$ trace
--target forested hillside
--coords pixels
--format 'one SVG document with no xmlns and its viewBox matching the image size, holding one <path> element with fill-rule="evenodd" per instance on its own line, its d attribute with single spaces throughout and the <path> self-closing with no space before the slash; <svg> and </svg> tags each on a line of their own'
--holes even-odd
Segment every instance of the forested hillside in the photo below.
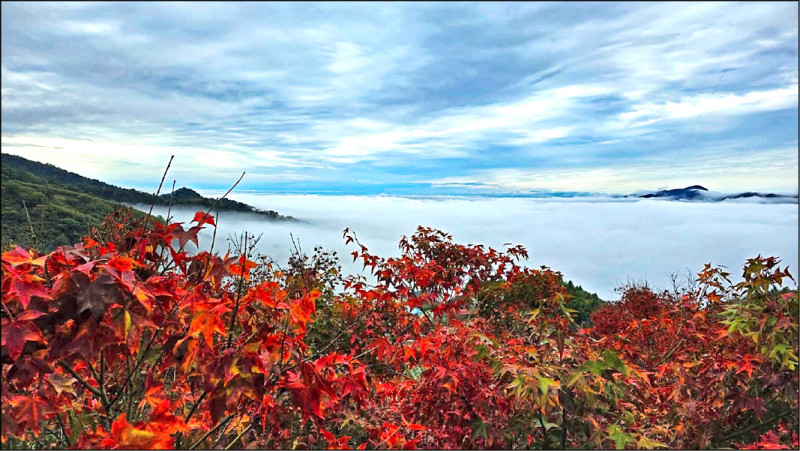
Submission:
<svg viewBox="0 0 800 451">
<path fill-rule="evenodd" d="M 2 247 L 6 250 L 12 243 L 25 247 L 34 247 L 44 252 L 50 252 L 60 245 L 74 244 L 93 227 L 99 226 L 105 217 L 120 205 L 83 192 L 68 189 L 57 183 L 51 183 L 46 179 L 5 164 L 7 157 L 3 156 L 1 189 L 2 201 L 1 221 L 2 225 Z"/>
<path fill-rule="evenodd" d="M 120 203 L 133 204 L 138 203 L 142 204 L 169 205 L 171 196 L 168 189 L 159 196 L 128 188 L 122 188 L 97 180 L 78 175 L 49 164 L 36 162 L 14 155 L 2 154 L 3 178 L 8 174 L 13 178 L 19 178 L 23 180 L 40 181 L 45 180 L 50 183 L 66 189 L 94 196 L 106 200 Z M 217 206 L 221 211 L 236 211 L 257 214 L 273 220 L 294 220 L 294 218 L 283 216 L 274 211 L 258 209 L 238 201 L 225 198 L 220 200 Z M 193 206 L 210 208 L 217 203 L 217 199 L 203 197 L 191 189 L 184 187 L 175 191 L 178 195 L 172 197 L 172 206 Z"/>
<path fill-rule="evenodd" d="M 51 252 L 57 245 L 76 243 L 92 227 L 97 227 L 108 214 L 121 203 L 130 204 L 189 206 L 208 209 L 217 203 L 216 199 L 205 198 L 191 189 L 183 188 L 158 196 L 127 188 L 122 188 L 66 171 L 55 166 L 31 161 L 15 155 L 2 154 L 2 245 L 5 249 L 11 242 L 24 246 L 36 246 L 40 251 Z M 217 206 L 222 211 L 234 211 L 256 214 L 269 220 L 294 221 L 291 217 L 279 215 L 276 211 L 263 211 L 237 201 L 222 199 Z"/>
</svg>

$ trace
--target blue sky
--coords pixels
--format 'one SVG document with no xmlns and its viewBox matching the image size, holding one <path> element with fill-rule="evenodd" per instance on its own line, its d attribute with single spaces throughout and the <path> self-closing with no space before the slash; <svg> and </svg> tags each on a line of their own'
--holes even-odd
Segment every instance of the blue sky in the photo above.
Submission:
<svg viewBox="0 0 800 451">
<path fill-rule="evenodd" d="M 169 175 L 182 185 L 211 190 L 230 186 L 244 169 L 248 171 L 239 189 L 284 192 L 432 194 L 627 193 L 700 184 L 722 193 L 752 190 L 798 193 L 798 3 L 337 3 L 2 3 L 2 150 L 117 184 L 154 190 L 170 154 L 177 156 Z"/>
</svg>

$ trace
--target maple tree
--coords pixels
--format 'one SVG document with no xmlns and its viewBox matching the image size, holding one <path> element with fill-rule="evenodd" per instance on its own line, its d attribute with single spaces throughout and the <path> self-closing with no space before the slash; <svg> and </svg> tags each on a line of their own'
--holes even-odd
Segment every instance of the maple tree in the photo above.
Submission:
<svg viewBox="0 0 800 451">
<path fill-rule="evenodd" d="M 342 275 L 335 256 L 318 248 L 311 258 L 297 251 L 285 269 L 255 254 L 246 234 L 234 255 L 186 251 L 187 242 L 198 244 L 198 231 L 217 224 L 209 212 L 198 212 L 190 224 L 135 219 L 117 211 L 81 242 L 44 255 L 18 247 L 2 255 L 2 442 L 4 447 L 135 448 L 619 448 L 797 448 L 798 292 L 780 289 L 790 274 L 775 258 L 754 257 L 745 264 L 741 282 L 733 283 L 723 270 L 707 266 L 698 276 L 698 286 L 680 293 L 654 292 L 646 287 L 627 287 L 620 300 L 594 311 L 588 328 L 575 324 L 560 273 L 545 267 L 533 269 L 519 265 L 528 254 L 520 245 L 501 251 L 479 245 L 459 245 L 445 232 L 422 227 L 400 242 L 400 256 L 386 259 L 371 253 L 349 229 L 342 237 L 372 276 Z"/>
</svg>

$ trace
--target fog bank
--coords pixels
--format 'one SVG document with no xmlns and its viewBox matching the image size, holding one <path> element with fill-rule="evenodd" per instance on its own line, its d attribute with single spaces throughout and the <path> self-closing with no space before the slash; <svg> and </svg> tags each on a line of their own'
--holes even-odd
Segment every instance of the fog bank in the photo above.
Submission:
<svg viewBox="0 0 800 451">
<path fill-rule="evenodd" d="M 345 272 L 361 272 L 361 265 L 353 265 L 349 253 L 355 248 L 344 246 L 342 230 L 348 226 L 372 252 L 385 257 L 399 255 L 397 244 L 402 235 L 411 235 L 419 224 L 450 232 L 456 242 L 482 244 L 502 249 L 504 243 L 521 244 L 527 248 L 531 258 L 524 264 L 533 267 L 545 265 L 562 272 L 563 276 L 606 299 L 615 299 L 614 288 L 630 281 L 647 281 L 656 288 L 669 288 L 669 273 L 697 273 L 705 263 L 728 266 L 734 277 L 739 277 L 745 260 L 758 254 L 779 256 L 796 277 L 798 260 L 798 206 L 793 204 L 731 203 L 698 203 L 651 200 L 579 198 L 565 199 L 503 198 L 419 198 L 383 196 L 274 195 L 268 194 L 234 193 L 231 198 L 264 209 L 269 209 L 306 221 L 302 223 L 272 222 L 251 214 L 220 212 L 216 248 L 224 252 L 228 235 L 237 235 L 244 230 L 263 235 L 258 247 L 260 252 L 285 264 L 292 247 L 290 233 L 309 254 L 316 244 L 338 252 Z M 172 209 L 175 221 L 190 222 L 195 209 Z M 211 229 L 200 233 L 200 246 L 207 248 L 211 241 Z M 166 216 L 166 207 L 154 207 L 154 214 Z"/>
</svg>

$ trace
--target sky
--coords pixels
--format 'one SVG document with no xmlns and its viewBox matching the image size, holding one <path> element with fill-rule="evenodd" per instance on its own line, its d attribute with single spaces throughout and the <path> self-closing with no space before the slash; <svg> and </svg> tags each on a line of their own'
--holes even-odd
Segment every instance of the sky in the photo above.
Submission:
<svg viewBox="0 0 800 451">
<path fill-rule="evenodd" d="M 2 2 L 2 150 L 122 186 L 155 191 L 170 155 L 176 155 L 168 178 L 197 189 L 226 189 L 246 170 L 239 190 L 278 193 L 541 195 L 587 193 L 622 194 L 699 184 L 718 192 L 763 191 L 796 194 L 798 190 L 798 6 L 797 2 L 675 3 L 236 3 L 76 3 Z"/>
</svg>

